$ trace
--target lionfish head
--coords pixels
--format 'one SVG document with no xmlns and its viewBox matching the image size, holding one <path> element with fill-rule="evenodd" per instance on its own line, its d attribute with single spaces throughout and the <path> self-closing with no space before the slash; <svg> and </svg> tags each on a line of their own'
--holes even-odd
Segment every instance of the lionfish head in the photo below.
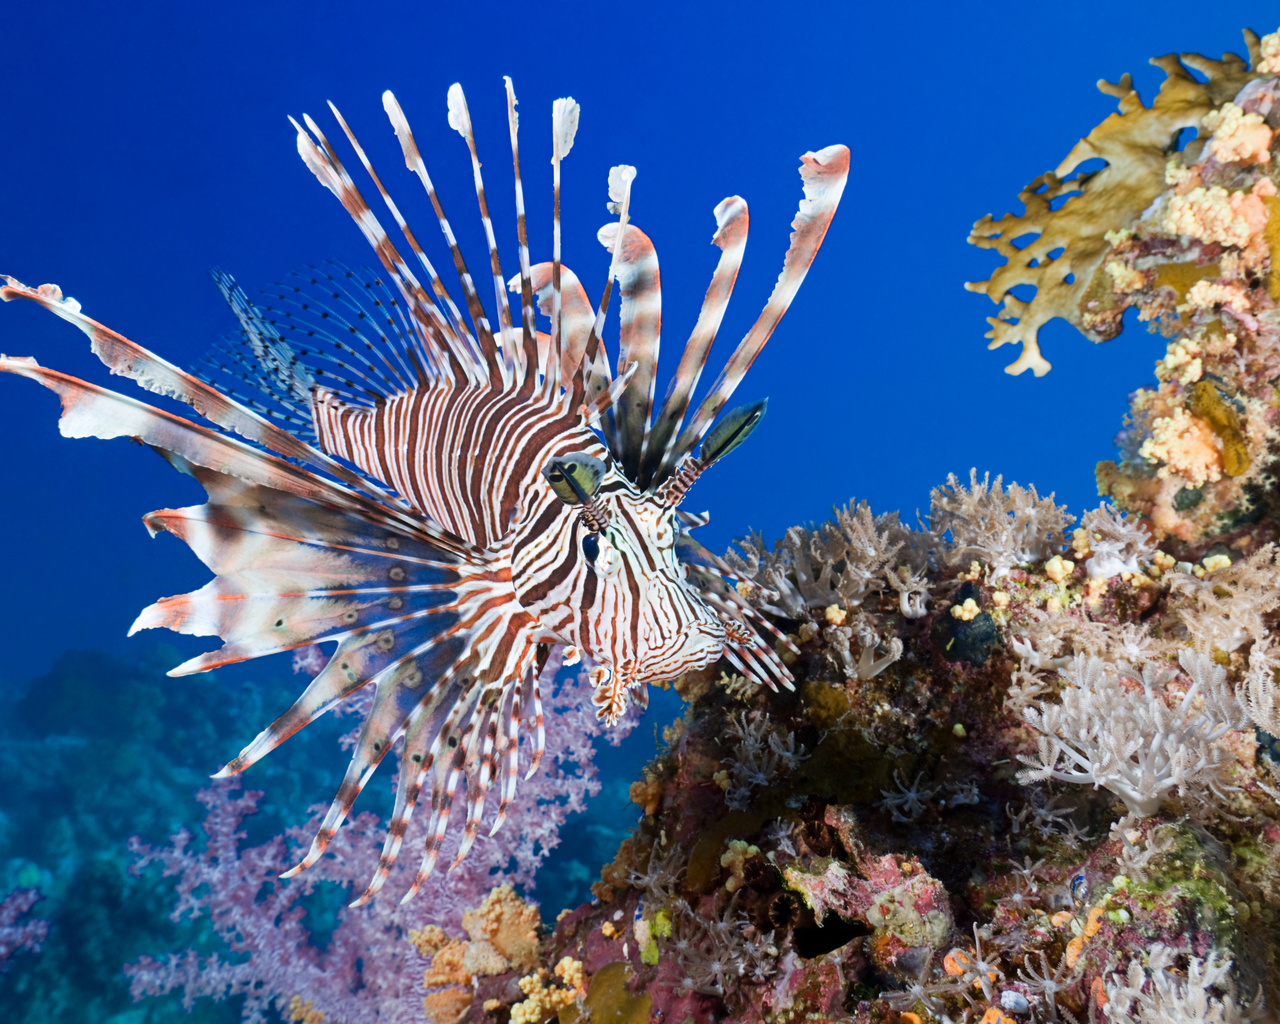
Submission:
<svg viewBox="0 0 1280 1024">
<path fill-rule="evenodd" d="M 677 546 L 682 527 L 676 507 L 701 472 L 742 442 L 764 416 L 765 401 L 729 413 L 707 436 L 697 456 L 687 456 L 661 484 L 642 492 L 623 474 L 615 462 L 581 452 L 551 459 L 541 473 L 559 499 L 577 509 L 580 526 L 580 606 L 570 631 L 574 642 L 598 664 L 595 697 L 601 716 L 613 721 L 631 698 L 643 702 L 647 684 L 666 681 L 713 663 L 725 649 L 726 626 L 688 578 L 688 568 L 678 557 Z"/>
</svg>

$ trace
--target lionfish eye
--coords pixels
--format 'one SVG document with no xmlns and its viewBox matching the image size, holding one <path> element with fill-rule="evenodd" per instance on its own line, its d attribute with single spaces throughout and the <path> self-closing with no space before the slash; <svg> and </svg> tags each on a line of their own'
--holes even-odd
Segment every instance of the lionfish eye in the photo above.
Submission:
<svg viewBox="0 0 1280 1024">
<path fill-rule="evenodd" d="M 593 564 L 595 563 L 599 554 L 599 543 L 598 538 L 595 534 L 590 533 L 583 535 L 582 544 L 583 551 L 588 561 Z"/>
<path fill-rule="evenodd" d="M 567 504 L 574 505 L 583 504 L 596 494 L 607 468 L 603 460 L 581 453 L 553 459 L 540 471 L 556 495 Z"/>
</svg>

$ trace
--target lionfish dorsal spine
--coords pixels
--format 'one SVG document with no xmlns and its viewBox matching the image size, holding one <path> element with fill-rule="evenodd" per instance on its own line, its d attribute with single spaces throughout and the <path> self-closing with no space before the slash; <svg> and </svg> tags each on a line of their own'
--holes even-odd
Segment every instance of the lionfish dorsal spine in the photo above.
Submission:
<svg viewBox="0 0 1280 1024">
<path fill-rule="evenodd" d="M 791 224 L 792 234 L 781 272 L 764 309 L 732 354 L 725 367 L 667 454 L 658 476 L 698 444 L 734 391 L 788 309 L 807 273 L 825 236 L 846 184 L 851 152 L 844 145 L 835 145 L 803 155 L 801 170 L 804 197 Z"/>
<path fill-rule="evenodd" d="M 523 378 L 527 368 L 536 365 L 536 358 L 528 358 L 528 353 L 516 345 L 510 306 L 507 299 L 497 243 L 488 206 L 481 168 L 471 120 L 463 89 L 459 83 L 454 83 L 448 90 L 448 122 L 463 138 L 469 151 L 473 173 L 473 182 L 488 249 L 495 299 L 499 320 L 500 339 L 506 387 Z"/>
<path fill-rule="evenodd" d="M 517 238 L 521 307 L 522 347 L 526 354 L 526 362 L 529 367 L 535 366 L 534 360 L 528 357 L 528 353 L 536 351 L 536 376 L 545 380 L 550 358 L 549 337 L 546 343 L 541 343 L 538 337 L 532 293 L 526 213 L 519 155 L 518 134 L 519 117 L 513 84 L 510 76 L 504 76 L 507 103 L 508 125 L 512 156 L 517 229 Z M 553 388 L 556 382 L 550 382 Z"/>
<path fill-rule="evenodd" d="M 557 361 L 556 369 L 562 380 L 569 380 L 577 362 L 566 349 L 564 332 L 562 287 L 563 271 L 561 259 L 562 230 L 561 225 L 561 164 L 572 148 L 575 139 L 579 117 L 579 106 L 570 96 L 554 100 L 552 118 L 553 216 L 553 252 L 550 281 L 552 290 L 550 316 L 552 349 Z"/>
<path fill-rule="evenodd" d="M 656 251 L 649 237 L 634 224 L 627 226 L 624 239 L 620 225 L 610 223 L 599 230 L 598 239 L 602 245 L 613 250 L 619 291 L 619 368 L 635 366 L 632 384 L 620 397 L 615 418 L 624 471 L 630 479 L 638 482 L 641 458 L 649 435 L 662 321 L 660 272 Z"/>
<path fill-rule="evenodd" d="M 484 308 L 420 151 L 407 120 L 394 94 L 389 90 L 383 93 L 383 104 L 402 149 L 408 168 L 416 174 L 426 191 L 451 254 L 464 294 L 465 301 L 480 348 L 482 365 L 487 369 L 490 388 L 501 389 L 506 385 L 506 361 L 498 350 Z"/>
<path fill-rule="evenodd" d="M 740 270 L 747 240 L 749 219 L 747 202 L 737 196 L 730 196 L 716 205 L 714 212 L 717 228 L 712 240 L 721 253 L 692 332 L 686 344 L 646 447 L 636 482 L 641 487 L 650 487 L 663 468 L 671 470 L 668 458 L 724 316 Z"/>
<path fill-rule="evenodd" d="M 442 280 L 348 124 L 334 104 L 328 103 L 329 107 L 429 281 L 439 305 L 427 293 L 377 222 L 377 218 L 366 205 L 360 212 L 362 230 L 379 240 L 373 247 L 385 269 L 389 272 L 415 316 L 415 323 L 431 347 L 428 358 L 443 380 L 458 384 L 464 382 L 477 385 L 487 377 L 479 347 Z M 369 223 L 367 230 L 362 221 L 367 215 Z M 300 137 L 299 148 L 305 145 Z"/>
</svg>

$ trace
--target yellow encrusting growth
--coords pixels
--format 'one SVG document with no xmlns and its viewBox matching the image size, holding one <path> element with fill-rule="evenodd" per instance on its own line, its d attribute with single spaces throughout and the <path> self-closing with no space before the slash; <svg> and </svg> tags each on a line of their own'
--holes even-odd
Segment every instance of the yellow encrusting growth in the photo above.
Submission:
<svg viewBox="0 0 1280 1024">
<path fill-rule="evenodd" d="M 312 1000 L 303 1000 L 301 995 L 295 994 L 291 998 L 287 1007 L 283 1014 L 284 1019 L 292 1024 L 323 1024 L 327 1019 L 323 1013 L 315 1008 Z"/>
<path fill-rule="evenodd" d="M 518 984 L 526 998 L 511 1007 L 510 1024 L 539 1024 L 550 1019 L 575 1002 L 585 989 L 586 975 L 582 963 L 565 955 L 553 970 L 558 982 L 549 985 L 550 975 L 544 968 L 518 979 Z"/>
<path fill-rule="evenodd" d="M 1250 460 L 1236 410 L 1224 401 L 1215 385 L 1208 381 L 1202 381 L 1191 387 L 1187 400 L 1187 410 L 1207 423 L 1220 440 L 1222 445 L 1221 456 L 1224 475 L 1231 477 L 1243 475 L 1249 468 Z"/>
<path fill-rule="evenodd" d="M 1268 220 L 1263 236 L 1268 250 L 1269 260 L 1268 293 L 1272 299 L 1280 301 L 1280 196 L 1267 197 Z"/>
</svg>

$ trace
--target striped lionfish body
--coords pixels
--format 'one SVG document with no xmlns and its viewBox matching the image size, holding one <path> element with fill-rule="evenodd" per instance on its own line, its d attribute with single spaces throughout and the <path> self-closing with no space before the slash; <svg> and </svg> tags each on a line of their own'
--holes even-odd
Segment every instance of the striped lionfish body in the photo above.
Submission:
<svg viewBox="0 0 1280 1024">
<path fill-rule="evenodd" d="M 791 680 L 773 645 L 785 641 L 726 581 L 729 569 L 688 534 L 705 519 L 681 511 L 679 502 L 700 473 L 743 440 L 763 413 L 763 403 L 720 416 L 732 392 L 784 314 L 824 237 L 848 176 L 849 150 L 837 145 L 802 158 L 804 193 L 781 275 L 766 307 L 699 405 L 690 401 L 735 282 L 747 233 L 747 206 L 735 196 L 715 207 L 720 261 L 669 391 L 655 410 L 654 389 L 661 319 L 658 263 L 651 241 L 628 220 L 632 167 L 610 171 L 610 208 L 619 218 L 598 233 L 612 260 L 602 300 L 593 308 L 578 278 L 560 262 L 559 171 L 577 130 L 577 104 L 559 99 L 553 108 L 553 260 L 531 266 L 527 245 L 513 92 L 506 82 L 516 194 L 519 271 L 508 284 L 502 275 L 467 106 L 458 85 L 449 91 L 449 123 L 467 141 L 488 246 L 497 320 L 490 321 L 400 106 L 389 92 L 383 101 L 408 163 L 428 191 L 463 290 L 463 315 L 341 116 L 333 112 L 404 240 L 394 243 L 315 122 L 296 123 L 300 155 L 320 181 L 340 199 L 378 255 L 381 273 L 319 272 L 281 291 L 274 304 L 253 304 L 226 275 L 215 275 L 240 323 L 241 336 L 217 367 L 257 388 L 251 398 L 179 368 L 89 318 L 53 285 L 32 289 L 6 277 L 0 297 L 33 300 L 82 329 L 110 370 L 190 406 L 210 427 L 40 366 L 32 358 L 0 357 L 0 369 L 31 378 L 61 395 L 63 435 L 138 438 L 204 485 L 207 504 L 151 513 L 145 524 L 183 539 L 216 575 L 200 591 L 161 600 L 144 610 L 133 626 L 220 637 L 224 646 L 172 669 L 176 676 L 327 641 L 337 648 L 295 703 L 217 774 L 241 772 L 324 712 L 369 687 L 373 698 L 340 788 L 307 855 L 291 874 L 317 861 L 383 757 L 401 741 L 398 789 L 383 856 L 361 903 L 383 886 L 423 787 L 431 793 L 426 849 L 408 900 L 435 866 L 459 787 L 466 788 L 460 861 L 477 837 L 489 791 L 498 790 L 491 834 L 501 826 L 515 795 L 522 727 L 533 729 L 529 775 L 536 771 L 544 743 L 538 674 L 552 645 L 575 646 L 592 660 L 597 713 L 612 725 L 631 700 L 644 703 L 648 685 L 725 659 L 770 686 Z M 621 295 L 619 373 L 612 372 L 600 338 L 614 281 Z M 549 330 L 537 330 L 536 309 L 548 317 Z"/>
</svg>

